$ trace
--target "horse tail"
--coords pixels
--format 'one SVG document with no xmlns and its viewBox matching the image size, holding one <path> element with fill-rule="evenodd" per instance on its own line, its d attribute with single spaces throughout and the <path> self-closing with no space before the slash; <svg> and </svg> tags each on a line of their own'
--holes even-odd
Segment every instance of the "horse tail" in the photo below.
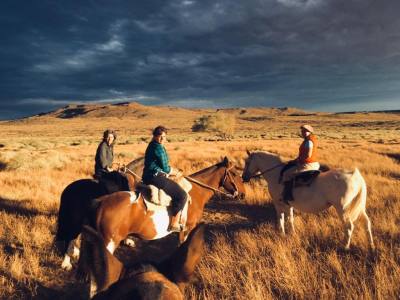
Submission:
<svg viewBox="0 0 400 300">
<path fill-rule="evenodd" d="M 80 217 L 80 213 L 74 214 L 74 209 L 75 205 L 71 199 L 72 199 L 69 187 L 67 187 L 62 193 L 60 200 L 60 205 L 58 213 L 57 224 L 57 229 L 55 238 L 54 242 L 57 249 L 61 255 L 65 255 L 70 241 L 76 238 L 80 233 L 83 222 Z"/>
<path fill-rule="evenodd" d="M 355 190 L 356 194 L 354 196 L 354 189 L 350 195 L 351 199 L 344 207 L 344 219 L 353 222 L 357 219 L 362 211 L 365 211 L 367 194 L 367 190 L 366 183 L 360 172 L 356 167 L 349 183 L 351 185 L 357 187 Z"/>
<path fill-rule="evenodd" d="M 101 196 L 104 192 L 97 182 L 89 179 L 83 179 L 74 182 L 67 186 L 62 193 L 60 199 L 60 204 L 57 221 L 57 229 L 54 242 L 57 249 L 61 255 L 65 254 L 68 248 L 70 242 L 78 237 L 82 230 L 82 227 L 88 215 L 88 207 L 90 207 L 91 199 Z"/>
</svg>

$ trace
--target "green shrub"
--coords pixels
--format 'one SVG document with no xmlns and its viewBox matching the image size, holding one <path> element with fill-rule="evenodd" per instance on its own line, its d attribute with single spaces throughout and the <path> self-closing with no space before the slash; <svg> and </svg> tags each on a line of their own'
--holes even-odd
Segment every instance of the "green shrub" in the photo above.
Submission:
<svg viewBox="0 0 400 300">
<path fill-rule="evenodd" d="M 218 133 L 221 137 L 226 138 L 233 136 L 235 129 L 236 120 L 235 116 L 219 112 L 215 114 L 211 115 L 205 115 L 195 120 L 195 121 L 192 127 L 192 132 L 214 132 Z"/>
</svg>

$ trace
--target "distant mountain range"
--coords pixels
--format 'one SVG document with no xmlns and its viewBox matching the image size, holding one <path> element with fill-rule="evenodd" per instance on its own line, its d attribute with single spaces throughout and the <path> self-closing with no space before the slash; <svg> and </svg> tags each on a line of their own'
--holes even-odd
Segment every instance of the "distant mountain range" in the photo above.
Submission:
<svg viewBox="0 0 400 300">
<path fill-rule="evenodd" d="M 219 112 L 223 112 L 228 114 L 247 115 L 259 115 L 277 116 L 314 115 L 322 113 L 310 112 L 295 108 L 290 107 L 276 108 L 261 107 L 239 108 L 224 108 L 218 109 L 196 108 L 195 109 L 167 106 L 149 106 L 134 102 L 120 102 L 122 103 L 110 104 L 77 104 L 68 105 L 56 110 L 44 113 L 41 113 L 27 118 L 58 118 L 62 119 L 83 118 L 95 118 L 114 117 L 121 118 L 130 117 L 137 118 L 156 117 L 165 113 L 179 115 L 183 114 L 187 116 L 194 116 L 199 114 L 203 114 Z"/>
</svg>

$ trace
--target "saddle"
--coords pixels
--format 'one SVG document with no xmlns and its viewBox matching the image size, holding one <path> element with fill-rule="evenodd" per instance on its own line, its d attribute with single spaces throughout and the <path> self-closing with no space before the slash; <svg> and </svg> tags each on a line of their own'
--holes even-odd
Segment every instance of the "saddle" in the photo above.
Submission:
<svg viewBox="0 0 400 300">
<path fill-rule="evenodd" d="M 136 185 L 136 190 L 141 193 L 146 205 L 148 209 L 153 206 L 166 207 L 170 205 L 172 198 L 162 190 L 153 185 L 147 185 L 140 183 Z M 189 193 L 192 188 L 191 184 L 188 180 L 183 177 L 180 177 L 175 180 L 183 189 L 187 194 L 188 198 L 188 202 L 191 201 Z"/>
<path fill-rule="evenodd" d="M 146 185 L 142 183 L 138 183 L 136 187 L 137 192 L 141 194 L 147 211 L 151 211 L 168 210 L 168 207 L 173 199 L 161 189 L 158 188 L 153 185 Z M 187 199 L 186 203 L 181 212 L 180 221 L 181 225 L 184 227 L 186 223 L 187 219 L 188 206 L 191 202 L 191 198 L 189 192 L 192 188 L 191 184 L 188 180 L 183 177 L 180 177 L 175 180 L 184 190 L 187 194 Z"/>
<path fill-rule="evenodd" d="M 300 173 L 295 175 L 293 178 L 288 181 L 284 182 L 284 187 L 282 195 L 282 201 L 289 205 L 288 201 L 294 201 L 293 194 L 293 190 L 294 188 L 303 187 L 307 187 L 311 185 L 321 172 L 320 170 L 312 170 L 303 172 Z"/>
</svg>

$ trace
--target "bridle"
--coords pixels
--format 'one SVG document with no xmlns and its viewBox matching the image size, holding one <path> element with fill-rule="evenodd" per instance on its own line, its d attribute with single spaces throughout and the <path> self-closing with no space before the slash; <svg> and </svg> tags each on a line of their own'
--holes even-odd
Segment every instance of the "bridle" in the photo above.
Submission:
<svg viewBox="0 0 400 300">
<path fill-rule="evenodd" d="M 235 190 L 234 195 L 227 193 L 216 188 L 210 186 L 189 176 L 184 176 L 186 179 L 203 187 L 211 190 L 215 192 L 215 193 L 219 193 L 229 198 L 233 198 L 237 196 L 238 192 L 238 190 L 237 186 L 234 181 L 234 180 L 231 179 Z M 225 169 L 225 171 L 224 175 L 219 184 L 220 187 L 224 185 L 226 181 L 230 174 L 229 175 L 229 171 L 235 166 L 231 166 L 231 167 Z"/>
</svg>

